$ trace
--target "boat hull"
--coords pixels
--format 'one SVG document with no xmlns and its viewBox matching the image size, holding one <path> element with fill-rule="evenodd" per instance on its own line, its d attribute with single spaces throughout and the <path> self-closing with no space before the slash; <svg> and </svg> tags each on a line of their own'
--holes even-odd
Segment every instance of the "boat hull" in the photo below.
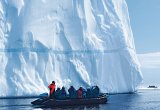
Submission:
<svg viewBox="0 0 160 110">
<path fill-rule="evenodd" d="M 57 107 L 68 106 L 72 106 L 85 105 L 100 104 L 105 104 L 107 101 L 107 97 L 100 97 L 96 98 L 89 98 L 75 99 L 67 99 L 63 100 L 51 99 L 46 98 L 42 99 L 38 99 L 32 102 L 30 102 L 34 105 L 40 105 L 46 107 Z"/>
</svg>

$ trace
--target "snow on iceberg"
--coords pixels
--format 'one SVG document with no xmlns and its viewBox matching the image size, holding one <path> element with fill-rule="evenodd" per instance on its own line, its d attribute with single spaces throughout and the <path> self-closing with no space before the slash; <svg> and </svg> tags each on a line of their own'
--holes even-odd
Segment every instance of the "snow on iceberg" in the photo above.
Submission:
<svg viewBox="0 0 160 110">
<path fill-rule="evenodd" d="M 0 77 L 0 96 L 5 96 L 36 95 L 46 91 L 48 91 L 47 86 L 52 80 L 55 80 L 58 87 L 74 85 L 77 89 L 80 86 L 87 87 L 93 85 L 99 85 L 103 92 L 117 93 L 130 92 L 134 91 L 142 79 L 135 50 L 132 32 L 130 26 L 127 6 L 125 0 L 0 0 Z"/>
</svg>

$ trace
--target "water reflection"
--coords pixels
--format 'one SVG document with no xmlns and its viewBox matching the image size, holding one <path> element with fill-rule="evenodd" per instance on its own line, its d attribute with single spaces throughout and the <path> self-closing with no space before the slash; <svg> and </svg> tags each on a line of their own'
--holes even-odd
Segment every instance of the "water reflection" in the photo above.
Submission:
<svg viewBox="0 0 160 110">
<path fill-rule="evenodd" d="M 37 110 L 35 109 L 48 110 L 100 110 L 100 109 L 99 105 L 88 105 L 86 106 L 71 106 L 65 107 L 61 107 L 55 108 L 57 107 L 51 108 L 46 108 L 40 107 L 36 106 L 38 107 L 33 106 L 34 109 Z"/>
</svg>

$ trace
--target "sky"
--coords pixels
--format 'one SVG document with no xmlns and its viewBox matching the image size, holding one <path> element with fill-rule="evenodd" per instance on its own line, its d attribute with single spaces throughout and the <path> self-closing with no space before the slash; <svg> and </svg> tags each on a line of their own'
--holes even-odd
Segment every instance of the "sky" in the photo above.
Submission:
<svg viewBox="0 0 160 110">
<path fill-rule="evenodd" d="M 160 53 L 160 0 L 126 0 L 126 1 L 128 5 L 129 12 L 131 25 L 135 41 L 136 50 L 138 54 L 146 53 L 157 52 L 159 51 Z"/>
<path fill-rule="evenodd" d="M 143 76 L 143 85 L 147 86 L 148 85 L 158 85 L 160 88 L 160 11 L 160 0 L 126 0 L 128 7 L 130 18 L 131 27 L 133 32 L 137 54 L 139 60 L 141 65 L 141 69 Z"/>
</svg>

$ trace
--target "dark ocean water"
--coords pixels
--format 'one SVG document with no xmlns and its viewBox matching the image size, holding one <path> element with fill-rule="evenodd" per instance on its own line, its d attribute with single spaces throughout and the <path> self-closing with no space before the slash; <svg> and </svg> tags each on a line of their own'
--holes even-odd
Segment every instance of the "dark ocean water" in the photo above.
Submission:
<svg viewBox="0 0 160 110">
<path fill-rule="evenodd" d="M 30 103 L 31 101 L 35 100 L 35 98 L 31 98 L 17 99 L 0 99 L 0 110 L 64 110 L 62 109 L 69 110 L 160 110 L 160 90 L 156 89 L 143 89 L 139 90 L 138 89 L 137 93 L 131 94 L 122 94 L 110 95 L 109 98 L 108 102 L 109 103 L 100 105 L 86 106 L 71 107 L 63 108 L 53 108 L 55 109 L 47 108 L 37 108 L 33 107 Z"/>
</svg>

